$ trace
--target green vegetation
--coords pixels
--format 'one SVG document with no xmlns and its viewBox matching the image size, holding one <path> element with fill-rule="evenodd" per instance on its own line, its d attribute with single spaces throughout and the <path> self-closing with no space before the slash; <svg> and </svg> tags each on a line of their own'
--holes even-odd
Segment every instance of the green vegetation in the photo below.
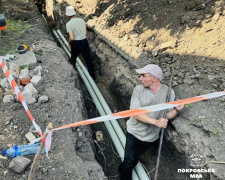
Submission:
<svg viewBox="0 0 225 180">
<path fill-rule="evenodd" d="M 20 67 L 21 69 L 25 69 L 25 68 L 29 69 L 29 65 L 23 66 L 22 64 Z"/>
<path fill-rule="evenodd" d="M 25 22 L 24 22 L 20 20 L 16 21 L 12 20 L 7 20 L 7 30 L 8 34 L 16 33 L 23 34 L 26 30 L 31 28 L 31 26 Z"/>
<path fill-rule="evenodd" d="M 212 132 L 217 136 L 217 140 L 218 138 L 219 140 L 221 133 L 218 129 L 213 129 Z"/>
<path fill-rule="evenodd" d="M 191 104 L 185 104 L 184 107 L 186 108 L 190 108 L 191 106 Z"/>
<path fill-rule="evenodd" d="M 190 121 L 201 122 L 202 119 L 200 118 L 195 118 Z"/>
<path fill-rule="evenodd" d="M 17 49 L 18 45 L 15 41 L 14 36 L 16 37 L 20 37 L 20 35 L 24 34 L 26 30 L 30 29 L 32 27 L 29 24 L 20 20 L 13 20 L 7 19 L 7 29 L 4 31 L 0 33 L 0 37 L 1 41 L 7 43 L 7 45 L 6 45 L 3 43 L 0 47 L 0 55 L 3 56 L 6 54 L 12 54 L 17 52 Z"/>
</svg>

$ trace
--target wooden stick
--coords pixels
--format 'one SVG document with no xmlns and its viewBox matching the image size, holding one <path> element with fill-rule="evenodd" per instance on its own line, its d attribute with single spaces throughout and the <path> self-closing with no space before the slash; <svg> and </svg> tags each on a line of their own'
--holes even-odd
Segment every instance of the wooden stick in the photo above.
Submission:
<svg viewBox="0 0 225 180">
<path fill-rule="evenodd" d="M 32 165 L 29 176 L 28 180 L 32 180 L 34 175 L 36 166 L 40 156 L 44 148 L 45 144 L 44 142 L 41 142 L 41 144 L 38 152 L 35 157 L 33 162 Z M 47 128 L 46 129 L 46 130 L 43 136 L 43 139 L 47 139 L 46 138 L 48 134 L 48 131 L 52 129 L 52 123 L 49 123 Z"/>
</svg>

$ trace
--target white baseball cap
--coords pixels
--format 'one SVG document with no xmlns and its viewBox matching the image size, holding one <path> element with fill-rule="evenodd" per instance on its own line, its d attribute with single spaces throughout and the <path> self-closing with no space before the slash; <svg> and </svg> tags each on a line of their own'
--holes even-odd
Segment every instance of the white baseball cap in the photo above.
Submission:
<svg viewBox="0 0 225 180">
<path fill-rule="evenodd" d="M 148 73 L 156 77 L 160 80 L 162 80 L 163 73 L 161 68 L 157 65 L 153 64 L 149 64 L 140 69 L 136 69 L 135 71 L 139 74 L 144 74 Z"/>
<path fill-rule="evenodd" d="M 66 16 L 72 16 L 76 14 L 76 13 L 73 6 L 67 6 L 66 9 Z"/>
</svg>

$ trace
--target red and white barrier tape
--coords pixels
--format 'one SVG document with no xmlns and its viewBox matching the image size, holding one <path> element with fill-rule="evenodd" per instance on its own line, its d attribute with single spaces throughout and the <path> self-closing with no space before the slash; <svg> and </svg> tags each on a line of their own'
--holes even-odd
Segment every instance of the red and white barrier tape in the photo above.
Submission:
<svg viewBox="0 0 225 180">
<path fill-rule="evenodd" d="M 176 101 L 149 106 L 130 110 L 123 111 L 109 115 L 103 116 L 82 121 L 73 123 L 66 125 L 58 127 L 50 131 L 45 141 L 46 152 L 47 154 L 49 150 L 51 145 L 51 140 L 52 132 L 57 130 L 86 125 L 92 124 L 105 121 L 118 119 L 125 118 L 138 115 L 143 114 L 149 113 L 162 110 L 173 108 L 178 106 L 187 104 L 200 101 L 214 98 L 218 97 L 223 96 L 225 95 L 225 91 L 220 91 L 222 92 L 216 92 L 199 96 L 194 97 Z M 0 65 L 7 78 L 9 82 L 23 106 L 27 113 L 31 121 L 38 132 L 41 137 L 42 135 L 40 127 L 35 123 L 35 122 L 27 106 L 19 89 L 16 83 L 7 67 L 1 57 L 0 58 Z"/>
<path fill-rule="evenodd" d="M 79 126 L 92 124 L 104 121 L 113 120 L 123 118 L 125 118 L 138 115 L 143 114 L 149 113 L 162 110 L 173 108 L 178 106 L 187 104 L 200 101 L 218 97 L 223 96 L 225 95 L 225 91 L 220 91 L 222 92 L 216 92 L 199 96 L 194 97 L 176 101 L 165 103 L 149 106 L 135 109 L 123 111 L 109 115 L 99 117 L 74 123 L 58 127 L 52 130 L 51 131 L 51 132 L 59 130 L 73 127 L 77 127 Z M 49 133 L 46 139 L 48 139 L 45 144 L 46 149 L 46 153 L 48 152 L 51 146 L 51 139 L 52 133 Z"/>
<path fill-rule="evenodd" d="M 33 124 L 36 130 L 41 137 L 42 137 L 42 132 L 40 128 L 36 123 L 29 109 L 28 108 L 28 107 L 19 89 L 19 88 L 16 83 L 15 80 L 14 80 L 12 75 L 6 65 L 1 56 L 0 57 L 0 66 L 2 69 L 5 75 L 13 90 L 17 96 L 19 100 L 23 106 L 29 118 Z"/>
<path fill-rule="evenodd" d="M 92 124 L 104 121 L 117 119 L 130 117 L 132 116 L 136 116 L 136 115 L 149 113 L 162 110 L 173 108 L 177 106 L 183 105 L 195 102 L 209 99 L 218 97 L 223 96 L 225 95 L 225 91 L 220 91 L 222 92 L 216 92 L 199 96 L 194 97 L 176 101 L 165 103 L 149 106 L 135 109 L 123 111 L 109 115 L 103 116 L 97 118 L 93 118 L 91 119 L 78 122 L 58 127 L 52 130 L 58 130 L 68 128 L 85 125 Z"/>
</svg>

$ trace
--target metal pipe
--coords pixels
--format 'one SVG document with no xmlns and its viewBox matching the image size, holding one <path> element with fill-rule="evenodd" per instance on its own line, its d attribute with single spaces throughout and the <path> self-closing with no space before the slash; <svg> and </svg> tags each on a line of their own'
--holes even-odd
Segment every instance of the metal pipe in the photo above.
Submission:
<svg viewBox="0 0 225 180">
<path fill-rule="evenodd" d="M 77 58 L 77 62 L 80 66 L 84 72 L 88 80 L 95 92 L 98 98 L 101 103 L 102 106 L 106 113 L 107 114 L 112 114 L 112 112 L 109 107 L 101 93 L 99 89 L 89 74 L 86 67 L 83 64 L 80 60 L 81 59 Z M 114 121 L 109 121 L 112 125 L 124 149 L 125 146 L 126 138 L 124 133 L 119 125 L 117 121 L 113 120 Z M 140 178 L 140 179 L 145 180 L 149 180 L 149 178 L 146 172 L 143 167 L 142 167 L 140 163 L 138 163 L 135 168 L 135 169 L 137 173 Z M 57 32 L 62 39 L 64 43 L 64 47 L 66 44 L 66 46 L 69 50 L 68 44 L 66 40 L 60 31 L 61 30 L 57 30 Z M 110 125 L 109 128 L 112 128 Z M 111 138 L 113 138 L 112 136 Z"/>
</svg>

